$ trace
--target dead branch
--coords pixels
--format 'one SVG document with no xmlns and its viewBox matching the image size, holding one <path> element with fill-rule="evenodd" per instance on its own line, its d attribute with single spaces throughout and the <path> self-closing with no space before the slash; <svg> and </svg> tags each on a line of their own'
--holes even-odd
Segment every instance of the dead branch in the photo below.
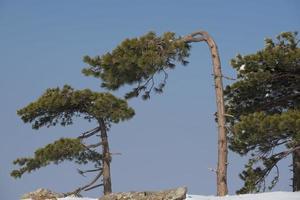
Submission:
<svg viewBox="0 0 300 200">
<path fill-rule="evenodd" d="M 99 143 L 88 145 L 85 146 L 88 148 L 95 148 L 102 145 L 104 143 L 100 142 Z"/>
<path fill-rule="evenodd" d="M 78 169 L 77 170 L 80 175 L 85 176 L 84 174 L 87 173 L 94 172 L 102 170 L 102 168 L 96 168 L 98 169 L 85 170 L 85 171 Z"/>
<path fill-rule="evenodd" d="M 97 127 L 93 129 L 83 133 L 77 138 L 79 139 L 84 139 L 89 137 L 95 134 L 100 131 L 100 127 Z"/>
<path fill-rule="evenodd" d="M 102 171 L 100 171 L 94 179 L 89 183 L 88 184 L 78 188 L 71 192 L 65 193 L 64 194 L 65 196 L 69 196 L 73 194 L 77 195 L 80 194 L 81 191 L 89 188 L 94 184 L 95 184 L 100 177 L 101 177 L 102 173 Z"/>
<path fill-rule="evenodd" d="M 103 186 L 103 184 L 100 184 L 93 186 L 85 189 L 84 191 L 88 191 L 98 187 Z"/>
</svg>

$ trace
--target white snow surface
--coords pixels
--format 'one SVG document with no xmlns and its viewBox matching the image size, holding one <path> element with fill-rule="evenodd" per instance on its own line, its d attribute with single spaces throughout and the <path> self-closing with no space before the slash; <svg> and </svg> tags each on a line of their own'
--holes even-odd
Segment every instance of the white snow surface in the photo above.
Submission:
<svg viewBox="0 0 300 200">
<path fill-rule="evenodd" d="M 187 194 L 187 196 L 186 200 L 300 200 L 300 192 L 270 192 L 266 193 L 249 194 L 239 195 L 230 195 L 223 197 L 210 196 L 192 195 Z M 67 197 L 65 198 L 58 198 L 58 200 L 98 200 L 95 198 L 85 198 L 71 197 Z M 30 199 L 22 199 L 25 200 L 32 200 Z"/>
<path fill-rule="evenodd" d="M 71 197 L 68 197 L 64 198 L 58 198 L 58 200 L 97 200 L 99 199 L 89 198 L 85 198 Z"/>
<path fill-rule="evenodd" d="M 95 198 L 80 197 L 66 197 L 64 198 L 57 198 L 57 200 L 99 200 Z M 21 199 L 24 200 L 33 200 L 31 199 Z"/>
<path fill-rule="evenodd" d="M 240 66 L 239 71 L 241 71 L 245 70 L 246 65 L 244 64 Z"/>
<path fill-rule="evenodd" d="M 266 193 L 249 194 L 237 195 L 230 195 L 223 197 L 209 196 L 191 195 L 187 195 L 187 196 L 186 200 L 300 200 L 300 192 L 270 192 Z"/>
</svg>

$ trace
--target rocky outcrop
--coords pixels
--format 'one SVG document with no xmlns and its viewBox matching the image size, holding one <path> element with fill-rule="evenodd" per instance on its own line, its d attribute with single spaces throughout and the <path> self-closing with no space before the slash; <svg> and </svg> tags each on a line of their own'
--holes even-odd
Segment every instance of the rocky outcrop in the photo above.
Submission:
<svg viewBox="0 0 300 200">
<path fill-rule="evenodd" d="M 109 195 L 106 195 L 100 198 L 99 200 L 183 200 L 186 198 L 187 188 L 183 187 L 181 187 L 174 189 L 166 190 L 155 192 L 129 192 L 113 193 Z"/>
<path fill-rule="evenodd" d="M 47 189 L 44 189 L 40 188 L 42 189 L 37 189 L 37 190 L 23 195 L 22 198 L 23 199 L 41 200 L 49 199 L 52 200 L 57 200 L 55 199 L 60 198 L 64 196 L 63 194 L 53 192 Z"/>
</svg>

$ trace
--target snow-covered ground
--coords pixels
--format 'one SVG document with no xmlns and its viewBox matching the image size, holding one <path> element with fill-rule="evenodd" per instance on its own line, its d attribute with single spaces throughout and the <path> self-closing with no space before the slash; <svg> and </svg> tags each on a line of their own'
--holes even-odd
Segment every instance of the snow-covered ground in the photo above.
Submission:
<svg viewBox="0 0 300 200">
<path fill-rule="evenodd" d="M 187 195 L 187 196 L 186 200 L 300 200 L 300 192 L 271 192 L 267 193 L 249 194 L 240 195 L 236 195 L 221 197 L 209 196 L 191 195 Z"/>
<path fill-rule="evenodd" d="M 192 195 L 187 195 L 187 196 L 186 200 L 300 200 L 300 192 L 271 192 L 267 193 L 250 194 L 240 195 L 236 195 L 221 197 L 210 196 Z M 98 199 L 92 198 L 79 198 L 71 197 L 68 197 L 64 198 L 59 198 L 59 200 L 96 200 Z M 26 199 L 29 200 L 31 199 Z"/>
</svg>

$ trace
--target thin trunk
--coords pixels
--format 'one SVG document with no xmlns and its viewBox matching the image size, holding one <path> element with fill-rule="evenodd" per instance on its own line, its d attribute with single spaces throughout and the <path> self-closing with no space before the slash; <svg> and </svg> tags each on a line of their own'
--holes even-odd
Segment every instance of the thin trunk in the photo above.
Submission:
<svg viewBox="0 0 300 200">
<path fill-rule="evenodd" d="M 207 42 L 210 47 L 214 68 L 213 66 L 215 84 L 216 100 L 217 105 L 218 135 L 218 157 L 217 180 L 217 194 L 218 196 L 222 196 L 227 195 L 228 192 L 227 185 L 227 139 L 225 125 L 225 113 L 223 93 L 223 88 L 221 68 L 220 60 L 217 47 L 215 43 L 211 37 L 209 37 L 207 41 Z"/>
<path fill-rule="evenodd" d="M 223 86 L 222 79 L 221 66 L 220 59 L 217 46 L 215 42 L 212 38 L 207 32 L 203 31 L 198 31 L 200 32 L 195 32 L 183 38 L 184 41 L 189 42 L 200 42 L 205 41 L 209 46 L 212 58 L 215 86 L 217 109 L 218 133 L 218 149 L 217 184 L 217 196 L 223 196 L 228 194 L 227 181 L 227 152 L 228 154 L 227 145 L 227 140 L 225 124 L 225 109 L 224 105 Z"/>
<path fill-rule="evenodd" d="M 293 159 L 293 165 L 292 163 L 293 169 L 293 191 L 300 191 L 300 149 L 298 149 L 294 151 L 292 155 Z"/>
<path fill-rule="evenodd" d="M 107 131 L 105 123 L 103 119 L 100 119 L 99 121 L 100 127 L 102 148 L 102 152 L 103 160 L 102 158 L 103 176 L 103 181 L 104 195 L 106 195 L 112 193 L 111 179 L 110 168 L 111 156 L 109 150 L 109 145 L 108 140 Z"/>
</svg>

